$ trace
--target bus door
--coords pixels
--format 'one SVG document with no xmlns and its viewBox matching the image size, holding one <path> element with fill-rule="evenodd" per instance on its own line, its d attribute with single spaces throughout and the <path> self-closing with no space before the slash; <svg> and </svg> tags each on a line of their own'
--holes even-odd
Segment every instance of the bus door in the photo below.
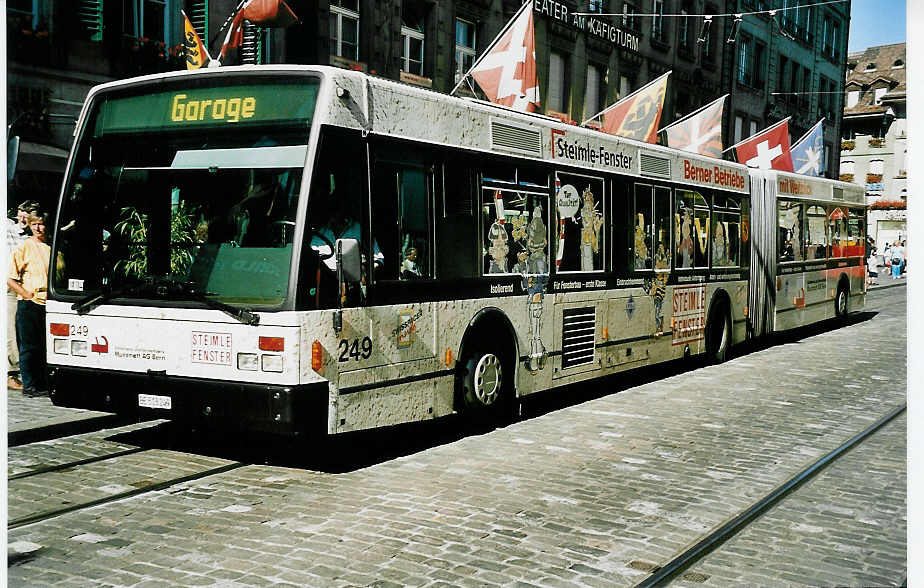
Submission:
<svg viewBox="0 0 924 588">
<path fill-rule="evenodd" d="M 777 204 L 777 243 L 778 265 L 776 305 L 776 326 L 778 330 L 792 328 L 803 324 L 803 310 L 806 304 L 806 285 L 805 274 L 804 203 L 787 200 L 779 200 Z"/>
<path fill-rule="evenodd" d="M 827 261 L 830 242 L 828 228 L 826 220 L 826 210 L 824 206 L 806 203 L 804 236 L 805 248 L 805 306 L 804 313 L 808 315 L 806 319 L 811 322 L 824 319 L 830 313 L 832 305 L 825 304 L 829 298 L 828 294 Z"/>
</svg>

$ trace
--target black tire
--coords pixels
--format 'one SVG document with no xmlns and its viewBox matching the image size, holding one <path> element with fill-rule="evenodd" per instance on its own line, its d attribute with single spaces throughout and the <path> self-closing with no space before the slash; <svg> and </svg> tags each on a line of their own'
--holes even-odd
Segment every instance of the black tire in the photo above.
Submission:
<svg viewBox="0 0 924 588">
<path fill-rule="evenodd" d="M 481 346 L 468 353 L 462 362 L 461 387 L 461 395 L 463 414 L 472 421 L 481 424 L 489 423 L 496 424 L 502 422 L 509 413 L 514 392 L 513 387 L 513 375 L 514 367 L 505 354 L 498 346 Z"/>
<path fill-rule="evenodd" d="M 715 364 L 723 363 L 728 358 L 732 340 L 731 323 L 730 314 L 726 303 L 718 303 L 710 314 L 707 326 L 706 348 L 708 361 Z"/>
<path fill-rule="evenodd" d="M 835 314 L 838 319 L 844 320 L 847 318 L 849 310 L 849 297 L 847 289 L 842 282 L 838 287 L 837 293 L 834 300 L 835 306 Z"/>
</svg>

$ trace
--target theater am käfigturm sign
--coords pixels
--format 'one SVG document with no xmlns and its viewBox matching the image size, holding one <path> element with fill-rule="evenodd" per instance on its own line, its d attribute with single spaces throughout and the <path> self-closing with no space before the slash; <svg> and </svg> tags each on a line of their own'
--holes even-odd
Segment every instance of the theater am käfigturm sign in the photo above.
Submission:
<svg viewBox="0 0 924 588">
<path fill-rule="evenodd" d="M 597 17 L 574 12 L 564 3 L 553 0 L 533 0 L 533 9 L 536 14 L 541 14 L 583 31 L 589 34 L 611 42 L 614 46 L 638 52 L 639 42 L 639 36 L 623 29 Z"/>
</svg>

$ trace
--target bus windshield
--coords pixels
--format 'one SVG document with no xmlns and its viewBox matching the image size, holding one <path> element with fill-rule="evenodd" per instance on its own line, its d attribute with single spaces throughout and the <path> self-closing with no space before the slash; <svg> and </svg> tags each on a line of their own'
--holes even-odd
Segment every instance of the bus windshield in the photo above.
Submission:
<svg viewBox="0 0 924 588">
<path fill-rule="evenodd" d="M 255 83 L 251 77 L 234 84 L 221 77 L 223 83 L 163 89 L 104 94 L 96 100 L 77 149 L 57 219 L 53 288 L 56 295 L 83 297 L 124 289 L 154 280 L 183 284 L 222 303 L 275 308 L 285 301 L 288 289 L 298 197 L 307 151 L 307 142 L 318 89 L 318 80 L 302 78 Z M 154 296 L 159 289 L 136 289 L 137 297 Z"/>
</svg>

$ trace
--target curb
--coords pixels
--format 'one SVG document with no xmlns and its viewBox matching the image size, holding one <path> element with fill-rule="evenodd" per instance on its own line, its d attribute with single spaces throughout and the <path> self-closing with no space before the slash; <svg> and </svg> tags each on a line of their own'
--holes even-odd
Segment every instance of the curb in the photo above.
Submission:
<svg viewBox="0 0 924 588">
<path fill-rule="evenodd" d="M 903 286 L 907 286 L 907 278 L 903 278 L 895 281 L 890 280 L 891 283 L 881 284 L 868 288 L 867 292 L 878 290 L 891 288 Z"/>
</svg>

